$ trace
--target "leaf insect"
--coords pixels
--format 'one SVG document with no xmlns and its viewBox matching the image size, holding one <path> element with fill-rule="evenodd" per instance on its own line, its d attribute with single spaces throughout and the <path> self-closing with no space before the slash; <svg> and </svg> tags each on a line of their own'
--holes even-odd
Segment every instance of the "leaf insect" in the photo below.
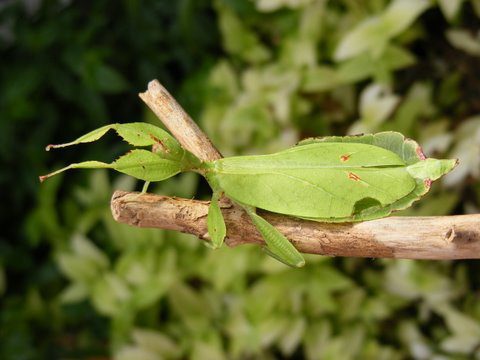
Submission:
<svg viewBox="0 0 480 360">
<path fill-rule="evenodd" d="M 136 147 L 152 146 L 152 150 L 134 149 L 111 163 L 92 161 L 76 163 L 41 177 L 41 181 L 68 169 L 79 168 L 110 168 L 145 181 L 144 193 L 149 182 L 165 180 L 181 172 L 193 171 L 205 176 L 213 191 L 207 221 L 210 239 L 209 246 L 216 249 L 222 246 L 226 233 L 226 227 L 218 201 L 222 194 L 243 207 L 265 241 L 264 250 L 271 256 L 292 267 L 302 267 L 305 263 L 304 258 L 291 242 L 278 230 L 257 213 L 256 208 L 312 221 L 331 222 L 355 222 L 380 218 L 410 206 L 429 191 L 431 183 L 452 170 L 458 164 L 456 159 L 440 160 L 426 157 L 417 143 L 396 132 L 386 132 L 357 136 L 313 138 L 304 140 L 293 147 L 273 154 L 229 157 L 204 163 L 187 151 L 169 134 L 158 127 L 145 123 L 109 124 L 68 143 L 48 146 L 46 150 L 96 141 L 110 130 L 115 130 L 125 141 Z"/>
</svg>

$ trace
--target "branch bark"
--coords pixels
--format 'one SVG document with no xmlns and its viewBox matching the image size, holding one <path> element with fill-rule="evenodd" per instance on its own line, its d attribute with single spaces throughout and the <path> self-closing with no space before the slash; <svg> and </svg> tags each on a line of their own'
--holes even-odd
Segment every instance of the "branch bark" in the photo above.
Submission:
<svg viewBox="0 0 480 360">
<path fill-rule="evenodd" d="M 366 222 L 333 224 L 308 221 L 267 212 L 259 212 L 265 219 L 280 230 L 301 252 L 322 255 L 379 258 L 432 259 L 480 259 L 480 214 L 451 216 L 427 217 L 390 217 Z M 207 217 L 209 202 L 195 200 L 167 197 L 158 195 L 133 193 L 118 191 L 112 196 L 111 207 L 113 216 L 116 221 L 134 226 L 175 230 L 195 235 L 201 239 L 207 239 Z M 221 205 L 227 228 L 227 245 L 234 246 L 250 243 L 264 244 L 262 238 L 243 211 L 227 203 Z"/>
<path fill-rule="evenodd" d="M 139 96 L 159 118 L 171 133 L 180 143 L 186 149 L 203 161 L 210 161 L 218 159 L 222 157 L 218 150 L 215 148 L 209 139 L 172 96 L 157 80 L 153 80 L 148 85 L 148 89 L 144 93 L 140 93 Z"/>
</svg>

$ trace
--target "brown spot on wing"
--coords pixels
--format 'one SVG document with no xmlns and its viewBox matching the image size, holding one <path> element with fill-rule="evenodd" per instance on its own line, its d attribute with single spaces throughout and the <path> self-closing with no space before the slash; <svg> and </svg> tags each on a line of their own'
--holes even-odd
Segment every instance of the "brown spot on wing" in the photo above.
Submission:
<svg viewBox="0 0 480 360">
<path fill-rule="evenodd" d="M 419 146 L 417 145 L 416 149 L 416 153 L 420 160 L 425 160 L 427 158 L 423 151 L 423 149 Z"/>
<path fill-rule="evenodd" d="M 152 134 L 149 134 L 149 135 L 155 142 L 155 143 L 152 147 L 152 151 L 154 152 L 158 152 L 162 151 L 168 153 L 169 151 L 169 150 L 161 140 Z"/>
<path fill-rule="evenodd" d="M 348 178 L 355 181 L 359 181 L 361 180 L 360 177 L 352 172 L 349 172 L 348 174 Z"/>
<path fill-rule="evenodd" d="M 157 137 L 152 134 L 149 134 L 150 138 L 156 142 L 159 143 L 161 143 L 161 140 Z"/>
<path fill-rule="evenodd" d="M 432 182 L 432 180 L 427 178 L 427 179 L 424 180 L 424 184 L 428 191 L 430 189 Z"/>
<path fill-rule="evenodd" d="M 350 154 L 343 154 L 345 155 L 341 155 L 340 160 L 343 162 L 345 162 L 349 160 L 350 156 Z"/>
</svg>

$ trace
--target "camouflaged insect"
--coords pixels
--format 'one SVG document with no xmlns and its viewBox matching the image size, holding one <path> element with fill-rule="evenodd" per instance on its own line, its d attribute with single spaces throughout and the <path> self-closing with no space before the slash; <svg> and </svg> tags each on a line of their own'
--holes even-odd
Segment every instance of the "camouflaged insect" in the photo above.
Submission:
<svg viewBox="0 0 480 360">
<path fill-rule="evenodd" d="M 73 164 L 40 178 L 41 180 L 66 170 L 74 168 L 110 168 L 148 182 L 163 180 L 185 171 L 194 171 L 204 176 L 212 187 L 213 193 L 208 215 L 208 229 L 211 241 L 209 247 L 216 248 L 221 246 L 226 235 L 226 228 L 218 202 L 221 193 L 244 208 L 265 240 L 265 252 L 290 266 L 301 267 L 305 262 L 303 257 L 284 235 L 255 212 L 257 208 L 309 220 L 327 222 L 349 222 L 369 220 L 387 216 L 394 211 L 405 209 L 428 192 L 433 182 L 453 169 L 457 163 L 456 159 L 440 160 L 426 157 L 417 143 L 396 132 L 387 132 L 357 136 L 315 138 L 303 140 L 294 147 L 270 155 L 238 156 L 203 162 L 182 148 L 172 136 L 160 128 L 144 123 L 108 125 L 87 134 L 70 143 L 50 146 L 46 149 L 63 147 L 97 140 L 112 128 L 126 141 L 134 146 L 152 146 L 152 150 L 134 149 L 110 164 L 96 161 L 90 161 Z"/>
</svg>

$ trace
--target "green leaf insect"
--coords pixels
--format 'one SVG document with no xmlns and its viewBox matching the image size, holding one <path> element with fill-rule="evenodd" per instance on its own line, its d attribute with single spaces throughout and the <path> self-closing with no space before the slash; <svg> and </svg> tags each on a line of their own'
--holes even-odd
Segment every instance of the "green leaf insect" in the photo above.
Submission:
<svg viewBox="0 0 480 360">
<path fill-rule="evenodd" d="M 293 267 L 302 267 L 305 263 L 302 255 L 286 237 L 257 213 L 256 208 L 312 221 L 329 222 L 353 222 L 377 219 L 408 207 L 428 192 L 433 181 L 451 171 L 457 164 L 457 159 L 440 160 L 426 157 L 417 143 L 396 132 L 387 132 L 356 136 L 313 138 L 304 140 L 293 147 L 270 155 L 238 156 L 203 162 L 182 148 L 174 138 L 163 130 L 152 125 L 143 123 L 109 125 L 93 131 L 69 143 L 58 145 L 49 145 L 46 150 L 95 141 L 111 129 L 133 146 L 152 146 L 151 150 L 135 149 L 111 163 L 89 161 L 73 164 L 40 178 L 42 180 L 66 170 L 74 168 L 110 168 L 148 182 L 164 180 L 181 172 L 192 171 L 199 173 L 206 178 L 213 190 L 207 221 L 210 247 L 217 248 L 222 245 L 227 232 L 219 202 L 222 194 L 243 207 L 265 241 L 264 250 L 273 257 Z"/>
</svg>

